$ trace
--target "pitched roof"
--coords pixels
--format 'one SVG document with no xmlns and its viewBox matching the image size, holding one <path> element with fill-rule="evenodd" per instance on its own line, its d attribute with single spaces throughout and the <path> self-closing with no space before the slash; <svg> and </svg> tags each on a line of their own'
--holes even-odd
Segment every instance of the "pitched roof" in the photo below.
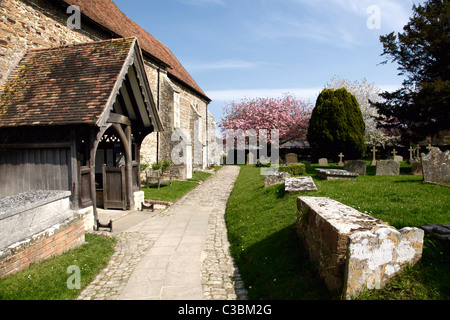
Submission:
<svg viewBox="0 0 450 320">
<path fill-rule="evenodd" d="M 156 39 L 122 12 L 115 4 L 112 0 L 72 0 L 68 1 L 64 0 L 67 5 L 76 5 L 80 7 L 81 13 L 88 17 L 97 23 L 121 37 L 138 37 L 142 49 L 159 60 L 169 65 L 168 69 L 168 73 L 191 88 L 209 101 L 210 100 L 203 91 L 169 49 L 169 48 Z"/>
<path fill-rule="evenodd" d="M 9 77 L 0 88 L 0 127 L 8 127 L 42 125 L 60 125 L 79 124 L 98 125 L 105 112 L 110 112 L 116 99 L 130 65 L 136 62 L 135 54 L 140 54 L 136 38 L 127 38 L 87 43 L 53 48 L 29 50 L 15 68 Z M 152 98 L 143 98 L 150 105 L 147 117 L 151 117 L 156 130 L 160 124 Z"/>
</svg>

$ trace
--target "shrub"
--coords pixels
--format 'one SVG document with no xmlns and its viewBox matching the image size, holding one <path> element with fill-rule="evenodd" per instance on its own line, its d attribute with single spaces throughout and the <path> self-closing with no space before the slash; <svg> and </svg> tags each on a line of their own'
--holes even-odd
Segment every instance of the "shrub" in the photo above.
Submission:
<svg viewBox="0 0 450 320">
<path fill-rule="evenodd" d="M 290 164 L 286 166 L 283 166 L 279 167 L 279 171 L 282 172 L 287 172 L 294 176 L 305 175 L 306 173 L 306 169 L 305 165 L 301 163 L 296 163 L 298 164 Z"/>
<path fill-rule="evenodd" d="M 364 138 L 365 132 L 365 125 L 359 105 L 355 97 L 344 88 L 335 90 L 331 89 L 324 89 L 319 96 L 312 114 L 308 131 L 308 140 L 310 144 L 317 152 L 316 157 L 325 157 L 335 159 L 340 152 L 344 153 L 346 159 L 357 159 L 364 156 L 366 147 Z"/>
<path fill-rule="evenodd" d="M 163 172 L 169 169 L 172 164 L 172 161 L 170 160 L 164 160 L 161 162 L 157 162 L 152 164 L 152 170 L 161 170 L 161 172 Z"/>
</svg>

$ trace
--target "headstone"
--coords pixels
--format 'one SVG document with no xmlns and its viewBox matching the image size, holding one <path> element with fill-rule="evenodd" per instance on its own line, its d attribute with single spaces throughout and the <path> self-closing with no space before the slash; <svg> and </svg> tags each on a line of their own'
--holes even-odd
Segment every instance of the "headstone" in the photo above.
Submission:
<svg viewBox="0 0 450 320">
<path fill-rule="evenodd" d="M 288 153 L 287 155 L 286 153 L 285 159 L 285 163 L 287 164 L 291 164 L 298 163 L 298 158 L 297 154 L 293 153 Z"/>
<path fill-rule="evenodd" d="M 422 161 L 413 161 L 412 163 L 411 174 L 414 175 L 423 175 Z"/>
<path fill-rule="evenodd" d="M 379 160 L 378 162 L 377 160 L 376 171 L 376 175 L 399 175 L 400 173 L 400 163 L 393 160 Z"/>
<path fill-rule="evenodd" d="M 340 160 L 338 164 L 338 166 L 344 166 L 344 164 L 342 160 L 344 156 L 342 153 L 342 151 L 339 155 Z"/>
<path fill-rule="evenodd" d="M 438 147 L 432 147 L 428 155 L 422 154 L 422 160 L 424 180 L 426 182 L 437 182 L 450 179 L 450 151 L 442 152 Z"/>
<path fill-rule="evenodd" d="M 421 147 L 418 145 L 416 148 L 416 159 L 419 160 L 420 158 L 420 151 Z"/>
<path fill-rule="evenodd" d="M 350 172 L 345 170 L 335 169 L 315 169 L 317 177 L 321 179 L 330 180 L 356 180 L 358 174 L 354 172 Z"/>
<path fill-rule="evenodd" d="M 319 161 L 319 166 L 328 166 L 328 162 L 327 158 L 320 158 Z"/>
<path fill-rule="evenodd" d="M 403 157 L 401 156 L 395 155 L 393 160 L 397 162 L 402 162 L 403 161 Z"/>
<path fill-rule="evenodd" d="M 269 187 L 277 184 L 281 184 L 285 182 L 286 179 L 291 177 L 291 175 L 289 173 L 285 172 L 275 172 L 271 173 L 268 173 L 265 177 L 264 181 L 265 187 Z"/>
<path fill-rule="evenodd" d="M 307 161 L 302 161 L 301 164 L 302 162 L 305 166 L 306 167 L 310 167 L 311 166 L 311 162 Z"/>
<path fill-rule="evenodd" d="M 290 194 L 309 191 L 318 191 L 318 190 L 311 176 L 306 176 L 304 177 L 299 177 L 287 178 L 285 181 L 285 191 L 286 193 Z"/>
<path fill-rule="evenodd" d="M 393 158 L 394 160 L 397 155 L 397 152 L 395 148 L 394 148 L 392 152 L 391 153 L 393 154 Z"/>
<path fill-rule="evenodd" d="M 252 165 L 256 164 L 255 157 L 254 153 L 250 152 L 249 154 L 248 152 L 247 159 L 247 164 Z"/>
<path fill-rule="evenodd" d="M 352 161 L 348 161 L 344 166 L 344 170 L 357 173 L 360 175 L 366 175 L 367 162 L 360 160 L 350 160 Z"/>
<path fill-rule="evenodd" d="M 414 160 L 413 152 L 415 151 L 415 150 L 411 145 L 410 148 L 408 150 L 410 153 L 410 160 L 408 161 L 413 162 Z"/>
<path fill-rule="evenodd" d="M 373 154 L 373 159 L 371 163 L 372 166 L 375 166 L 377 162 L 376 159 L 376 152 L 378 151 L 375 146 L 374 146 L 371 150 Z"/>
<path fill-rule="evenodd" d="M 258 160 L 261 164 L 266 165 L 270 163 L 270 158 L 266 158 L 263 156 L 261 156 Z"/>
</svg>

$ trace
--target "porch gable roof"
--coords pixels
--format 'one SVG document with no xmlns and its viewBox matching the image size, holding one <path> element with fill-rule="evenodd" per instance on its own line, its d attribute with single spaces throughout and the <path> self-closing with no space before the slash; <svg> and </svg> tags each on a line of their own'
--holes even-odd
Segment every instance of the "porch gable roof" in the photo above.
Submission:
<svg viewBox="0 0 450 320">
<path fill-rule="evenodd" d="M 134 113 L 145 127 L 153 126 L 154 131 L 162 131 L 163 129 L 147 79 L 140 47 L 137 38 L 127 38 L 94 42 L 42 49 L 32 49 L 27 52 L 0 88 L 0 127 L 38 126 L 49 125 L 74 125 L 81 124 L 101 126 L 107 121 L 121 92 L 123 86 L 131 71 L 133 71 L 133 78 L 139 89 L 130 93 L 141 104 L 134 108 L 138 110 Z"/>
</svg>

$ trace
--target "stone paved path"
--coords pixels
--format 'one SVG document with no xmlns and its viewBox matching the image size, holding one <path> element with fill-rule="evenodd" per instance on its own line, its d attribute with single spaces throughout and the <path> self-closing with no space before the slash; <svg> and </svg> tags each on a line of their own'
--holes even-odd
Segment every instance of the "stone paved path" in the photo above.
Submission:
<svg viewBox="0 0 450 320">
<path fill-rule="evenodd" d="M 232 166 L 225 166 L 202 184 L 180 200 L 173 206 L 117 234 L 118 242 L 116 250 L 109 264 L 81 294 L 78 299 L 160 299 L 169 300 L 173 299 L 238 300 L 247 299 L 247 293 L 237 268 L 230 254 L 224 217 L 226 205 L 240 167 Z"/>
</svg>

